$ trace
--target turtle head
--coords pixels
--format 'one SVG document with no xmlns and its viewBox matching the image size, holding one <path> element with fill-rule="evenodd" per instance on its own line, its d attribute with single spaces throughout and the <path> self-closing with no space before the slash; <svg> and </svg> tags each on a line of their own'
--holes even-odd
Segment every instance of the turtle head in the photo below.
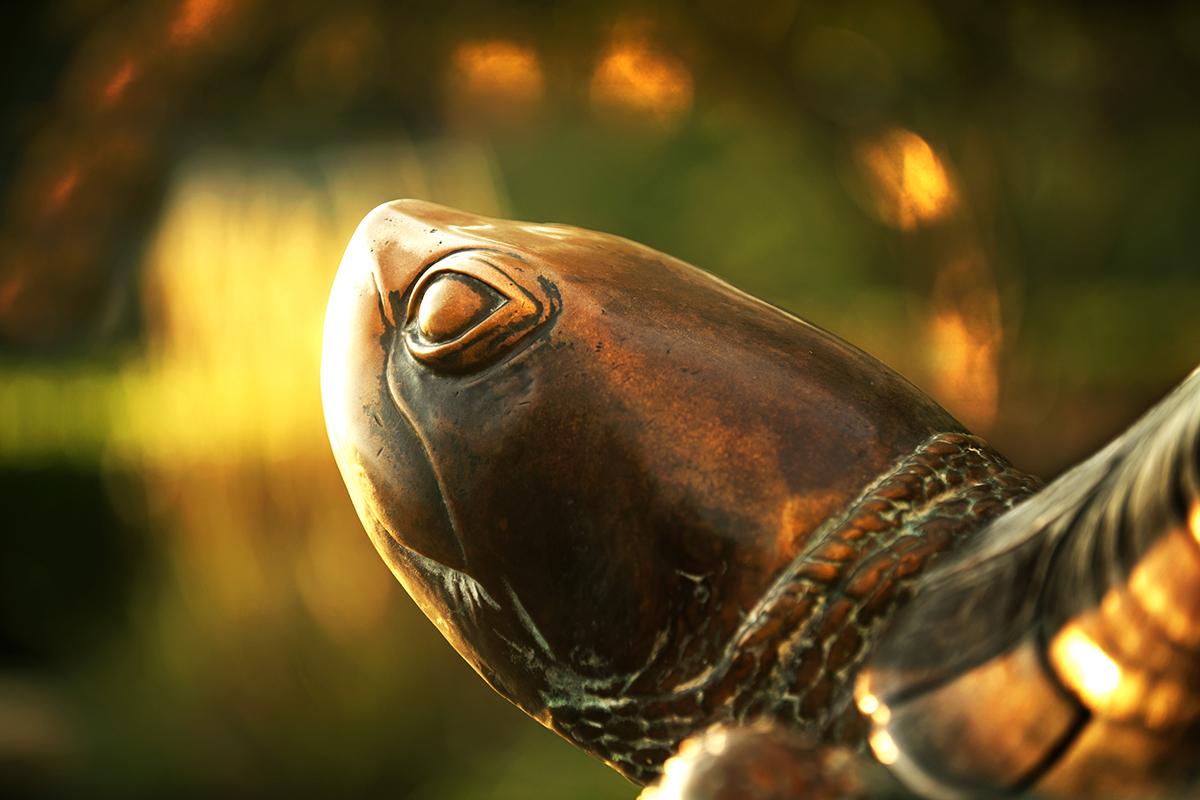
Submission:
<svg viewBox="0 0 1200 800">
<path fill-rule="evenodd" d="M 326 318 L 322 373 L 324 407 L 332 449 L 360 516 L 379 551 L 406 589 L 462 656 L 500 692 L 549 725 L 578 698 L 603 692 L 661 697 L 701 680 L 775 577 L 798 553 L 821 523 L 859 493 L 871 478 L 932 433 L 958 427 L 942 411 L 888 369 L 835 337 L 662 253 L 624 239 L 565 226 L 499 221 L 416 201 L 396 201 L 371 211 L 355 233 L 336 277 Z"/>
</svg>

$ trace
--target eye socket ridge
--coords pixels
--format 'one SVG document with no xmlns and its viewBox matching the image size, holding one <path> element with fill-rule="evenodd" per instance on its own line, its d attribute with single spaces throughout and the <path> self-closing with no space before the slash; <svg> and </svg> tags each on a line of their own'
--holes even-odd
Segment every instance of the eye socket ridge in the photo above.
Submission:
<svg viewBox="0 0 1200 800">
<path fill-rule="evenodd" d="M 511 276 L 528 272 L 527 266 L 501 253 L 474 250 L 455 253 L 440 260 L 426 270 L 415 283 L 409 295 L 403 328 L 403 335 L 407 349 L 416 360 L 441 371 L 462 372 L 482 367 L 499 358 L 549 317 L 550 302 L 539 282 L 527 281 L 533 285 L 529 290 Z"/>
</svg>

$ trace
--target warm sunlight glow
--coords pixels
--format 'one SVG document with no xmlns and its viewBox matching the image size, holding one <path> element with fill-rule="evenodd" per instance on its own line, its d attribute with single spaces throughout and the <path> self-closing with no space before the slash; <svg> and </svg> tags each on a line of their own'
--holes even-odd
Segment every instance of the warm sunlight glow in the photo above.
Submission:
<svg viewBox="0 0 1200 800">
<path fill-rule="evenodd" d="M 113 104 L 121 99 L 130 85 L 137 72 L 132 60 L 126 59 L 121 64 L 114 72 L 101 91 L 101 95 L 105 104 Z"/>
<path fill-rule="evenodd" d="M 957 194 L 944 164 L 928 143 L 914 132 L 896 128 L 880 138 L 861 147 L 858 153 L 858 160 L 869 182 L 876 210 L 881 220 L 887 224 L 908 231 L 940 219 L 953 210 L 957 203 Z"/>
<path fill-rule="evenodd" d="M 881 726 L 886 725 L 890 721 L 891 715 L 889 707 L 881 702 L 875 695 L 867 693 L 857 698 L 857 707 L 862 714 L 872 719 L 875 724 Z"/>
<path fill-rule="evenodd" d="M 884 726 L 890 721 L 891 715 L 889 707 L 880 700 L 870 688 L 870 673 L 864 670 L 857 678 L 854 689 L 855 702 L 858 709 L 863 715 L 869 717 L 878 726 Z"/>
<path fill-rule="evenodd" d="M 1123 610 L 1126 597 L 1137 605 L 1139 614 L 1148 616 L 1161 631 L 1174 643 L 1190 650 L 1200 648 L 1200 574 L 1200 540 L 1196 532 L 1200 517 L 1197 512 L 1200 505 L 1194 503 L 1188 511 L 1186 526 L 1173 527 L 1143 554 L 1129 576 L 1126 593 L 1109 592 L 1106 601 L 1112 598 L 1113 610 Z M 1109 625 L 1138 625 L 1127 618 Z"/>
<path fill-rule="evenodd" d="M 998 410 L 999 390 L 998 365 L 1002 335 L 1000 302 L 993 274 L 981 257 L 956 259 L 939 270 L 934 283 L 932 312 L 928 325 L 930 367 L 932 371 L 932 394 L 971 429 L 987 431 L 995 419 Z"/>
<path fill-rule="evenodd" d="M 899 750 L 889 733 L 882 729 L 877 729 L 869 736 L 869 744 L 874 754 L 880 763 L 887 765 L 895 764 L 899 757 Z"/>
<path fill-rule="evenodd" d="M 510 41 L 493 40 L 461 44 L 454 52 L 452 59 L 452 86 L 465 100 L 495 107 L 502 105 L 515 106 L 522 110 L 540 101 L 543 91 L 543 77 L 539 59 L 533 49 Z"/>
<path fill-rule="evenodd" d="M 232 4 L 231 0 L 182 0 L 178 8 L 170 29 L 170 37 L 177 44 L 189 43 L 203 35 L 221 15 L 228 11 Z"/>
<path fill-rule="evenodd" d="M 658 786 L 648 787 L 639 795 L 638 800 L 681 800 L 687 796 L 693 776 L 695 759 L 699 754 L 694 738 L 685 741 L 683 746 L 677 754 L 667 759 L 663 766 L 663 774 Z"/>
<path fill-rule="evenodd" d="M 1188 528 L 1195 542 L 1200 546 L 1200 501 L 1195 501 L 1191 507 L 1188 519 Z"/>
<path fill-rule="evenodd" d="M 348 239 L 365 212 L 385 196 L 429 194 L 431 182 L 451 201 L 490 211 L 497 208 L 492 165 L 482 150 L 466 144 L 426 154 L 410 146 L 375 145 L 313 154 L 307 162 L 237 156 L 197 157 L 179 166 L 144 263 L 145 344 L 120 363 L 81 369 L 78 365 L 6 366 L 0 381 L 0 454 L 13 461 L 80 460 L 143 476 L 146 497 L 167 538 L 165 553 L 177 573 L 185 612 L 224 642 L 268 629 L 287 607 L 299 608 L 328 636 L 359 642 L 378 633 L 395 588 L 362 533 L 330 457 L 321 407 L 318 376 L 323 317 L 333 277 Z M 0 301 L 19 302 L 19 282 L 0 283 Z M 69 172 L 58 192 L 65 196 L 76 179 Z"/>
<path fill-rule="evenodd" d="M 723 754 L 728 746 L 728 731 L 723 728 L 719 728 L 708 731 L 704 738 L 704 747 L 708 754 L 714 756 L 719 756 Z"/>
<path fill-rule="evenodd" d="M 18 272 L 0 281 L 0 312 L 4 312 L 12 307 L 20 293 L 25 281 L 24 273 Z"/>
<path fill-rule="evenodd" d="M 861 696 L 857 699 L 857 705 L 860 712 L 867 716 L 872 716 L 880 709 L 881 705 L 878 699 L 873 695 L 868 693 Z"/>
<path fill-rule="evenodd" d="M 80 177 L 80 171 L 78 167 L 72 166 L 64 172 L 52 186 L 47 197 L 47 206 L 49 211 L 56 211 L 66 204 L 77 187 Z"/>
<path fill-rule="evenodd" d="M 996 349 L 991 341 L 975 334 L 970 321 L 953 311 L 935 314 L 930 323 L 931 352 L 937 361 L 934 378 L 934 394 L 957 416 L 972 429 L 986 430 L 996 416 L 998 390 L 995 358 Z"/>
<path fill-rule="evenodd" d="M 324 237 L 317 199 L 300 185 L 289 186 L 284 176 L 270 187 L 258 188 L 216 164 L 211 169 L 191 174 L 171 199 L 147 270 L 146 291 L 152 328 L 151 359 L 158 379 L 146 386 L 148 407 L 134 418 L 157 429 L 138 438 L 145 441 L 164 436 L 174 443 L 176 459 L 190 456 L 209 458 L 221 453 L 225 459 L 242 452 L 263 452 L 284 458 L 310 426 L 322 427 L 316 385 L 320 348 L 320 331 L 332 268 L 338 262 L 338 245 Z"/>
<path fill-rule="evenodd" d="M 691 72 L 683 62 L 656 48 L 640 37 L 616 40 L 602 55 L 593 74 L 590 93 L 593 104 L 599 112 L 630 113 L 666 126 L 678 119 L 692 106 L 693 85 Z"/>
<path fill-rule="evenodd" d="M 1080 695 L 1081 699 L 1092 709 L 1105 708 L 1111 704 L 1121 685 L 1122 673 L 1116 661 L 1111 657 L 1076 624 L 1072 623 L 1060 631 L 1051 644 L 1050 655 L 1052 661 L 1064 682 Z"/>
</svg>

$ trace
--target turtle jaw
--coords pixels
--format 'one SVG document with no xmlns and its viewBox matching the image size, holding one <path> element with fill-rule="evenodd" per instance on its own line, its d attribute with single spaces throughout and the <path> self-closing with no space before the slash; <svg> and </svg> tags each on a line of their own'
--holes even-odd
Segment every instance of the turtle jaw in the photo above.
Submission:
<svg viewBox="0 0 1200 800">
<path fill-rule="evenodd" d="M 512 664 L 521 663 L 536 675 L 551 670 L 551 663 L 536 664 L 542 654 L 537 643 L 540 636 L 530 625 L 515 596 L 508 602 L 500 602 L 478 581 L 468 573 L 426 557 L 408 547 L 377 518 L 372 518 L 366 527 L 376 548 L 400 584 L 453 648 L 492 689 L 548 728 L 551 724 L 542 684 L 526 676 L 516 685 L 504 673 L 513 674 Z M 508 670 L 496 668 L 501 664 L 511 665 Z"/>
</svg>

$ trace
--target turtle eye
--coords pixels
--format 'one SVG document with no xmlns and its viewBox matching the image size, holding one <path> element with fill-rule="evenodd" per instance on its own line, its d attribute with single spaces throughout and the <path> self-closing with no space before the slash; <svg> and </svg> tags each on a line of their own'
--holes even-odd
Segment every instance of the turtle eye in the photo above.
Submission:
<svg viewBox="0 0 1200 800">
<path fill-rule="evenodd" d="M 407 348 L 414 358 L 432 368 L 448 372 L 462 372 L 481 367 L 499 358 L 548 318 L 549 302 L 542 288 L 529 279 L 530 271 L 526 265 L 502 254 L 485 251 L 464 251 L 447 257 L 429 267 L 413 286 L 405 316 L 404 337 Z"/>
<path fill-rule="evenodd" d="M 470 276 L 458 273 L 442 272 L 429 282 L 416 306 L 416 328 L 419 335 L 424 341 L 435 344 L 449 341 L 461 335 L 482 321 L 505 303 L 504 298 L 492 288 Z"/>
</svg>

